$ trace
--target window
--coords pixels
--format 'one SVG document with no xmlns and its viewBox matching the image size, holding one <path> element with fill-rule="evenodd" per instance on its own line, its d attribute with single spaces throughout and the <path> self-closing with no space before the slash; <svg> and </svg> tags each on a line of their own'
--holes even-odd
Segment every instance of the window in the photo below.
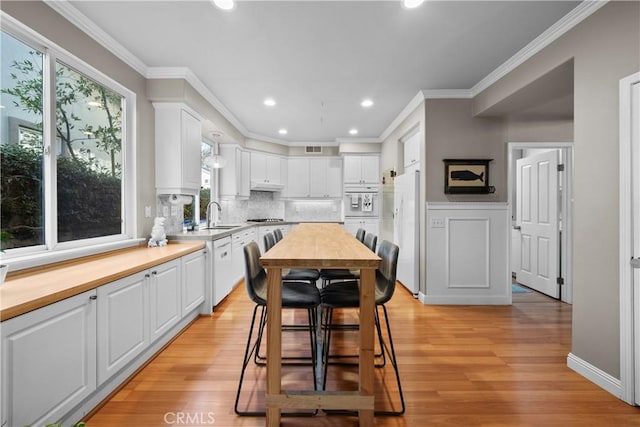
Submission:
<svg viewBox="0 0 640 427">
<path fill-rule="evenodd" d="M 186 226 L 198 224 L 202 227 L 205 227 L 206 217 L 206 210 L 211 198 L 211 190 L 213 181 L 215 176 L 214 169 L 212 168 L 209 160 L 213 153 L 213 149 L 209 142 L 203 141 L 201 143 L 201 185 L 199 194 L 195 197 L 192 203 L 188 205 L 184 205 L 183 217 L 185 221 Z"/>
<path fill-rule="evenodd" d="M 125 205 L 135 206 L 134 171 L 132 163 L 135 95 L 115 82 L 57 48 L 48 46 L 48 41 L 17 24 L 3 23 L 1 37 L 2 53 L 0 75 L 0 176 L 2 196 L 0 224 L 4 238 L 2 244 L 7 256 L 44 253 L 62 249 L 85 247 L 133 238 L 134 234 L 134 209 L 125 210 Z"/>
</svg>

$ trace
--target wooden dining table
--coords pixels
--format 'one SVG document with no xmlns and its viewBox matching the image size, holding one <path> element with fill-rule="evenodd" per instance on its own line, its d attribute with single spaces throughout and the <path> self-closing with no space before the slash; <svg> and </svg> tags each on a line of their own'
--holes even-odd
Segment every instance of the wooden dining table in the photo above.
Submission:
<svg viewBox="0 0 640 427">
<path fill-rule="evenodd" d="M 358 411 L 359 426 L 372 426 L 374 414 L 374 355 L 375 301 L 375 271 L 380 265 L 381 259 L 338 224 L 334 223 L 303 223 L 298 225 L 279 242 L 260 258 L 261 265 L 267 269 L 268 280 L 267 301 L 267 351 L 266 426 L 275 427 L 280 425 L 281 409 L 289 408 L 304 409 L 330 409 Z M 360 270 L 359 345 L 359 390 L 353 391 L 295 390 L 282 390 L 281 377 L 281 362 L 282 290 L 281 286 L 282 270 L 291 268 L 340 269 Z"/>
</svg>

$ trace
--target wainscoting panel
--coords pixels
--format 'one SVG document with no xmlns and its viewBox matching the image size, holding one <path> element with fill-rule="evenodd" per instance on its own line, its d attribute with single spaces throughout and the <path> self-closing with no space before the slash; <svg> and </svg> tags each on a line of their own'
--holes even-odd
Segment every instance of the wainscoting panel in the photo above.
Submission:
<svg viewBox="0 0 640 427">
<path fill-rule="evenodd" d="M 490 260 L 489 256 L 490 244 L 490 221 L 486 218 L 448 218 L 446 224 L 447 238 L 446 242 L 447 248 L 446 252 L 447 260 L 447 284 L 449 288 L 489 288 Z"/>
<path fill-rule="evenodd" d="M 510 269 L 508 263 L 508 254 L 511 235 L 508 205 L 504 203 L 477 203 L 459 202 L 457 203 L 427 203 L 426 256 L 426 292 L 419 296 L 421 301 L 426 304 L 511 304 L 510 279 Z"/>
</svg>

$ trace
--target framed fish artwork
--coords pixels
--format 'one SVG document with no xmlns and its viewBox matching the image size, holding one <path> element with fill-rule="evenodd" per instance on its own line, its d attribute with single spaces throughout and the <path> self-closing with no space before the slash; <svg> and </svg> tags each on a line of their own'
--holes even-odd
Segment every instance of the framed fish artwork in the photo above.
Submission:
<svg viewBox="0 0 640 427">
<path fill-rule="evenodd" d="M 445 170 L 444 181 L 444 190 L 445 194 L 487 194 L 495 191 L 495 187 L 489 185 L 489 163 L 494 159 L 444 159 Z"/>
</svg>

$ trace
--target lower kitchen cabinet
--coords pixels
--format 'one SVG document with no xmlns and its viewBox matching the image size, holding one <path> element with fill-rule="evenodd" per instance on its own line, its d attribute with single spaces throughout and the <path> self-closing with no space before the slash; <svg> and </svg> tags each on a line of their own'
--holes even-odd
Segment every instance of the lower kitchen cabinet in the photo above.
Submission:
<svg viewBox="0 0 640 427">
<path fill-rule="evenodd" d="M 181 318 L 181 260 L 177 259 L 150 269 L 149 285 L 150 331 L 150 342 L 153 342 L 160 337 L 173 326 L 178 323 Z"/>
<path fill-rule="evenodd" d="M 257 241 L 257 232 L 256 228 L 252 227 L 251 228 L 234 234 L 232 236 L 232 269 L 231 267 L 232 275 L 232 285 L 234 285 L 244 278 L 245 272 L 244 247 L 245 246 L 252 241 Z"/>
<path fill-rule="evenodd" d="M 148 288 L 147 284 L 150 278 L 150 272 L 146 271 L 135 274 L 100 287 L 97 290 L 97 321 L 98 353 L 97 357 L 98 369 L 98 385 L 103 383 L 138 356 L 147 346 L 149 342 L 149 320 Z"/>
<path fill-rule="evenodd" d="M 204 249 L 186 256 L 182 258 L 182 317 L 183 317 L 201 305 L 205 299 L 205 284 L 206 258 Z"/>
<path fill-rule="evenodd" d="M 100 286 L 95 289 L 51 304 L 2 322 L 1 329 L 2 350 L 0 367 L 2 377 L 0 427 L 42 426 L 62 420 L 76 422 L 65 417 L 81 417 L 123 381 L 194 317 L 204 300 L 205 278 L 205 252 L 202 250 Z"/>
<path fill-rule="evenodd" d="M 359 228 L 363 228 L 367 233 L 371 233 L 379 236 L 379 219 L 350 218 L 345 218 L 344 223 L 344 228 L 351 234 L 355 236 L 356 233 Z"/>
<path fill-rule="evenodd" d="M 0 426 L 41 426 L 55 422 L 95 391 L 96 385 L 96 291 L 92 290 L 11 319 L 2 323 L 2 414 Z"/>
</svg>

